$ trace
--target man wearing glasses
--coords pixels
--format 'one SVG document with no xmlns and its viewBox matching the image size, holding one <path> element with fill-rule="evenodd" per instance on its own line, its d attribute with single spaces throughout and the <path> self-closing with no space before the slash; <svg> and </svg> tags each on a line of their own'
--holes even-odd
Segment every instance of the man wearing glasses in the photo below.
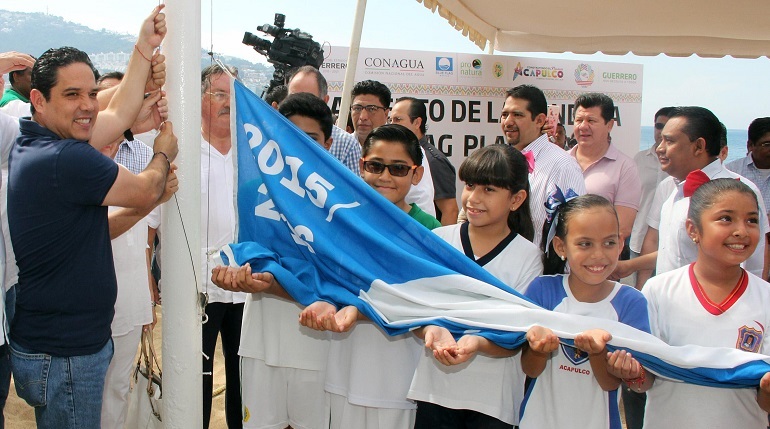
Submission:
<svg viewBox="0 0 770 429">
<path fill-rule="evenodd" d="M 365 80 L 356 84 L 352 90 L 351 115 L 354 128 L 354 134 L 362 146 L 366 138 L 373 129 L 386 124 L 388 116 L 391 97 L 391 93 L 387 86 L 377 81 L 369 80 Z"/>
<path fill-rule="evenodd" d="M 367 80 L 356 83 L 351 93 L 351 116 L 355 131 L 354 135 L 362 145 L 372 130 L 386 124 L 390 110 L 391 93 L 388 87 L 378 81 Z M 435 217 L 436 213 L 434 202 L 434 192 L 433 181 L 429 164 L 427 162 L 423 165 L 424 173 L 422 178 L 417 185 L 412 185 L 406 199 L 407 204 L 416 203 L 420 209 Z M 427 156 L 421 147 L 423 159 Z"/>
<path fill-rule="evenodd" d="M 207 275 L 214 266 L 208 259 L 208 253 L 234 241 L 235 226 L 234 185 L 234 161 L 231 147 L 230 116 L 230 79 L 227 72 L 237 77 L 237 68 L 227 66 L 227 71 L 215 63 L 205 68 L 202 73 L 201 130 L 202 134 L 201 151 L 201 256 L 205 282 L 204 291 L 208 297 L 208 303 L 205 308 L 207 322 L 202 325 L 203 377 L 203 427 L 208 429 L 212 403 L 213 375 L 213 362 L 217 336 L 221 334 L 227 388 L 225 392 L 225 416 L 229 429 L 242 428 L 242 419 L 238 354 L 244 305 L 246 294 L 242 292 L 232 292 L 216 287 Z"/>
</svg>

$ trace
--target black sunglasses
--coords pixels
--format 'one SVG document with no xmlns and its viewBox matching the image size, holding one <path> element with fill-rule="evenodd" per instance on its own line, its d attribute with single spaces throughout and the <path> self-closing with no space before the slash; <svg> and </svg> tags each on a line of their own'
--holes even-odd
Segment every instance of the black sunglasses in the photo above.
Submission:
<svg viewBox="0 0 770 429">
<path fill-rule="evenodd" d="M 410 166 L 405 164 L 385 164 L 380 162 L 374 161 L 364 161 L 363 164 L 364 170 L 370 173 L 375 174 L 381 174 L 387 168 L 391 176 L 398 177 L 402 177 L 406 176 L 412 170 L 416 169 L 417 165 Z"/>
</svg>

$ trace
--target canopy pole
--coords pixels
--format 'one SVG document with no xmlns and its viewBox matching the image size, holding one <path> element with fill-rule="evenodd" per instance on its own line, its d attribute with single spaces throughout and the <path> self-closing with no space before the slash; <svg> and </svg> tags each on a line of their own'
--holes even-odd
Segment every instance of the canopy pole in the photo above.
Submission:
<svg viewBox="0 0 770 429">
<path fill-rule="evenodd" d="M 202 428 L 202 388 L 201 323 L 196 285 L 200 285 L 200 171 L 201 113 L 200 84 L 201 62 L 201 3 L 197 0 L 165 0 L 168 32 L 164 45 L 167 68 L 167 83 L 165 87 L 169 103 L 169 116 L 179 143 L 179 153 L 175 162 L 181 188 L 163 208 L 162 229 L 162 287 L 163 301 L 162 312 L 163 422 L 165 428 L 174 429 Z"/>
<path fill-rule="evenodd" d="M 344 130 L 347 124 L 350 111 L 351 98 L 350 93 L 354 84 L 360 47 L 360 43 L 367 1 L 365 0 L 358 0 L 355 14 L 354 23 L 351 39 L 344 82 L 342 92 L 342 98 L 337 125 Z"/>
</svg>

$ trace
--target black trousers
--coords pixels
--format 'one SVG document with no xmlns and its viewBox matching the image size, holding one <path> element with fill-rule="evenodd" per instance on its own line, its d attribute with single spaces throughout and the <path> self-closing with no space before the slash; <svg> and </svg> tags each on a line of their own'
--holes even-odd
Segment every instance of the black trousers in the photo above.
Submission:
<svg viewBox="0 0 770 429">
<path fill-rule="evenodd" d="M 225 415 L 228 428 L 233 429 L 242 429 L 242 411 L 238 353 L 244 304 L 220 303 L 209 303 L 205 310 L 208 317 L 208 322 L 202 325 L 202 350 L 209 359 L 203 357 L 203 429 L 208 429 L 210 419 L 212 403 L 214 355 L 217 341 L 217 336 L 221 334 L 225 368 L 226 383 L 225 400 Z"/>
<path fill-rule="evenodd" d="M 417 401 L 417 406 L 416 419 L 414 429 L 510 429 L 514 427 L 495 418 L 476 411 L 461 409 L 452 409 L 440 406 L 432 403 Z"/>
<path fill-rule="evenodd" d="M 620 386 L 622 390 L 621 397 L 623 402 L 626 425 L 627 429 L 642 429 L 646 402 L 646 393 L 637 393 L 630 389 L 625 385 Z"/>
</svg>

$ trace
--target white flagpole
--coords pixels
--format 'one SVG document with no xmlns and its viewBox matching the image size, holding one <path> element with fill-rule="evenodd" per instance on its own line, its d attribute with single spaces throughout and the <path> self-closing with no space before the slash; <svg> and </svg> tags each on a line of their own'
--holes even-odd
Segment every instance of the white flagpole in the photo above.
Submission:
<svg viewBox="0 0 770 429">
<path fill-rule="evenodd" d="M 350 97 L 350 93 L 354 85 L 362 31 L 366 7 L 366 0 L 358 0 L 355 14 L 353 31 L 352 32 L 346 71 L 342 94 L 342 98 L 337 126 L 343 129 L 346 127 L 349 115 L 351 101 Z"/>
<path fill-rule="evenodd" d="M 201 326 L 196 285 L 201 285 L 200 272 L 200 190 L 201 96 L 200 92 L 201 54 L 201 5 L 199 0 L 167 0 L 165 11 L 169 30 L 163 48 L 167 66 L 167 83 L 165 87 L 169 103 L 169 114 L 180 148 L 177 160 L 180 189 L 163 208 L 162 239 L 162 255 L 163 337 L 162 346 L 163 380 L 163 423 L 166 428 L 190 429 L 202 427 L 202 381 Z"/>
</svg>

